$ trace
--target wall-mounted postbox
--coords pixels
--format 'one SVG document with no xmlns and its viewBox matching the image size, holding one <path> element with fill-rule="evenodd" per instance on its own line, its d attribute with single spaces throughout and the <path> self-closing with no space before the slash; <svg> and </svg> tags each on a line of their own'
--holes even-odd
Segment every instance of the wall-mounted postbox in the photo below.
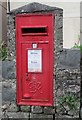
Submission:
<svg viewBox="0 0 82 120">
<path fill-rule="evenodd" d="M 17 95 L 17 104 L 20 105 L 29 105 L 48 106 L 52 106 L 53 104 L 53 69 L 54 53 L 53 55 L 54 47 L 54 16 L 51 14 L 33 14 L 29 15 L 23 14 L 25 15 L 17 15 L 16 18 L 16 60 L 17 66 L 16 64 L 17 78 L 17 90 L 16 88 Z"/>
</svg>

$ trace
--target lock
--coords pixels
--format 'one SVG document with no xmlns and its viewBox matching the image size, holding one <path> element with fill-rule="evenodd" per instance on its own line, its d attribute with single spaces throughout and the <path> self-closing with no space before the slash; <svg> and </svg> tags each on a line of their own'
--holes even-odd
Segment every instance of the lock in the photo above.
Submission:
<svg viewBox="0 0 82 120">
<path fill-rule="evenodd" d="M 26 73 L 26 81 L 28 78 L 28 73 Z"/>
<path fill-rule="evenodd" d="M 27 73 L 26 74 L 26 79 L 27 81 L 31 80 L 31 75 Z"/>
</svg>

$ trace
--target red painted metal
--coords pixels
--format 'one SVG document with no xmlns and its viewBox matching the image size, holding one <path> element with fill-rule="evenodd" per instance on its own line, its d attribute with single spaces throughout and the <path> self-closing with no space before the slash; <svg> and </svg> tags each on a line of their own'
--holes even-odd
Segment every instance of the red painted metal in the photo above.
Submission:
<svg viewBox="0 0 82 120">
<path fill-rule="evenodd" d="M 46 106 L 52 106 L 53 104 L 53 75 L 54 57 L 54 16 L 51 14 L 28 14 L 30 15 L 24 14 L 26 15 L 17 15 L 16 18 L 16 72 L 17 82 L 16 86 L 17 100 L 17 104 L 20 105 L 29 105 Z M 33 57 L 32 59 L 32 55 L 33 53 Z M 32 46 L 34 45 L 35 47 Z M 35 69 L 34 67 L 35 64 Z M 32 62 L 34 63 L 31 63 Z"/>
</svg>

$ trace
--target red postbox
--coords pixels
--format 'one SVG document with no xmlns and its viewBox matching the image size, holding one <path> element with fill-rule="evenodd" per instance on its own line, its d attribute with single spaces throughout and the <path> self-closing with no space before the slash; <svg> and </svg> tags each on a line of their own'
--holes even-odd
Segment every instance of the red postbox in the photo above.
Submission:
<svg viewBox="0 0 82 120">
<path fill-rule="evenodd" d="M 17 15 L 16 18 L 16 68 L 17 82 L 17 86 L 16 90 L 17 94 L 17 104 L 20 105 L 28 105 L 47 106 L 52 106 L 53 104 L 53 69 L 54 63 L 53 65 L 54 57 L 54 16 L 51 14 L 25 14 L 21 15 Z"/>
</svg>

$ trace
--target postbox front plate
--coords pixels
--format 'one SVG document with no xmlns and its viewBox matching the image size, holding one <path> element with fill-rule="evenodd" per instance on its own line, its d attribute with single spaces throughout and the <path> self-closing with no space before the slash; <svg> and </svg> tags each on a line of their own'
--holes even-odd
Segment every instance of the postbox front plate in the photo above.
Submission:
<svg viewBox="0 0 82 120">
<path fill-rule="evenodd" d="M 47 15 L 18 15 L 16 18 L 16 45 L 17 51 L 16 49 L 17 64 L 16 69 L 17 67 L 17 90 L 16 88 L 17 94 L 17 104 L 20 105 L 29 105 L 48 106 L 52 106 L 53 104 L 53 57 L 54 59 L 53 52 L 53 26 L 53 15 L 49 14 L 45 14 Z M 41 26 L 42 24 L 42 28 Z M 48 27 L 45 27 L 46 26 Z"/>
</svg>

